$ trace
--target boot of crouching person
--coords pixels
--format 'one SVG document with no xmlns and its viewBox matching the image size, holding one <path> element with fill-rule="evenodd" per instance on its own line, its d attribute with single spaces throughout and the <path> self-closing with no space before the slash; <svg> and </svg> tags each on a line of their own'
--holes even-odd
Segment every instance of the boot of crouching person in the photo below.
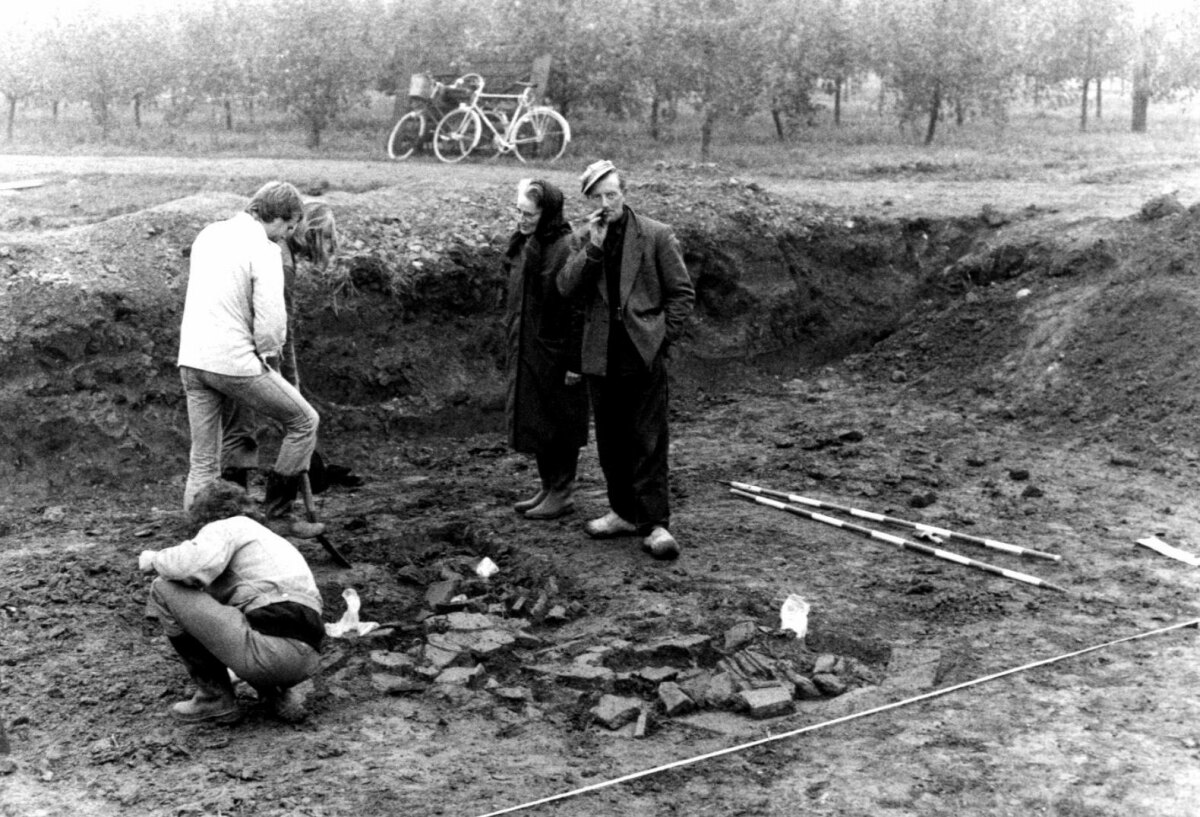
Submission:
<svg viewBox="0 0 1200 817">
<path fill-rule="evenodd" d="M 196 688 L 192 699 L 176 703 L 171 707 L 170 715 L 185 723 L 198 723 L 209 722 L 227 724 L 236 722 L 241 716 L 232 681 L 227 668 L 208 651 L 193 635 L 185 633 L 167 638 L 179 656 Z"/>
</svg>

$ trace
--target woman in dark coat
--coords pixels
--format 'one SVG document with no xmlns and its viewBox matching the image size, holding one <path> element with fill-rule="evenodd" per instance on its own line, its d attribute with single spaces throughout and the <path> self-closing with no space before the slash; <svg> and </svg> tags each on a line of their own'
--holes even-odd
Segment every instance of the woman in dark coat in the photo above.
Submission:
<svg viewBox="0 0 1200 817">
<path fill-rule="evenodd" d="M 510 444 L 515 451 L 534 454 L 541 483 L 536 495 L 515 504 L 513 509 L 531 519 L 553 519 L 574 511 L 572 495 L 580 448 L 588 441 L 588 402 L 580 373 L 581 310 L 560 296 L 555 281 L 570 251 L 570 226 L 563 216 L 563 194 L 557 187 L 543 180 L 522 180 L 517 189 L 518 226 L 509 243 L 504 262 L 509 274 L 506 322 L 508 394 L 507 411 Z"/>
</svg>

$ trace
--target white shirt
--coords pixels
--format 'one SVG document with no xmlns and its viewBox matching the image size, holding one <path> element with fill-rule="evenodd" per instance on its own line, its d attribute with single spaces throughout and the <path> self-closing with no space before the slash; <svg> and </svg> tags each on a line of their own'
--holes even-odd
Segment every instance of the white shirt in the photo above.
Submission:
<svg viewBox="0 0 1200 817">
<path fill-rule="evenodd" d="M 279 246 L 269 239 L 262 224 L 244 211 L 227 220 L 210 224 L 201 231 L 192 245 L 189 278 L 181 327 L 178 365 L 230 376 L 254 376 L 266 371 L 262 358 L 279 355 L 286 336 L 287 326 L 282 261 Z"/>
</svg>

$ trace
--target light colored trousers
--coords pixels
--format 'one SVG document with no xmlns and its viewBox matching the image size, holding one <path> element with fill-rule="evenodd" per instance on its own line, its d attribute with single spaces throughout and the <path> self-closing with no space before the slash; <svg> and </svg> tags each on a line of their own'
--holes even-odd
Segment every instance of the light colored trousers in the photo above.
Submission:
<svg viewBox="0 0 1200 817">
<path fill-rule="evenodd" d="M 263 635 L 251 628 L 240 609 L 223 604 L 203 590 L 159 577 L 152 583 L 147 603 L 147 615 L 159 620 L 167 636 L 172 637 L 188 633 L 206 647 L 212 655 L 244 681 L 259 687 L 290 687 L 312 676 L 319 667 L 319 654 L 312 646 L 300 640 Z"/>
<path fill-rule="evenodd" d="M 281 374 L 268 368 L 263 374 L 248 376 L 229 376 L 181 366 L 180 373 L 186 398 L 191 439 L 190 465 L 184 496 L 184 510 L 189 509 L 194 498 L 201 488 L 220 477 L 226 424 L 241 425 L 231 420 L 241 409 L 248 409 L 275 420 L 283 426 L 284 434 L 274 468 L 282 476 L 292 476 L 307 470 L 316 444 L 319 421 L 318 413 Z M 227 464 L 239 467 L 254 467 L 256 462 L 244 460 Z"/>
</svg>

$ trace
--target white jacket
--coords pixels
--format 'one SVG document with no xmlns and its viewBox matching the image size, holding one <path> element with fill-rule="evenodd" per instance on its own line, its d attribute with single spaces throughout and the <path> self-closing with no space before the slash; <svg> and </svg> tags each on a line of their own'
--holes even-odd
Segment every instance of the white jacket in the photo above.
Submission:
<svg viewBox="0 0 1200 817">
<path fill-rule="evenodd" d="M 181 327 L 178 365 L 230 376 L 253 376 L 265 372 L 263 358 L 279 355 L 286 336 L 287 324 L 282 263 L 279 246 L 269 239 L 262 224 L 244 211 L 227 220 L 210 224 L 201 231 L 192 245 L 189 278 Z"/>
</svg>

